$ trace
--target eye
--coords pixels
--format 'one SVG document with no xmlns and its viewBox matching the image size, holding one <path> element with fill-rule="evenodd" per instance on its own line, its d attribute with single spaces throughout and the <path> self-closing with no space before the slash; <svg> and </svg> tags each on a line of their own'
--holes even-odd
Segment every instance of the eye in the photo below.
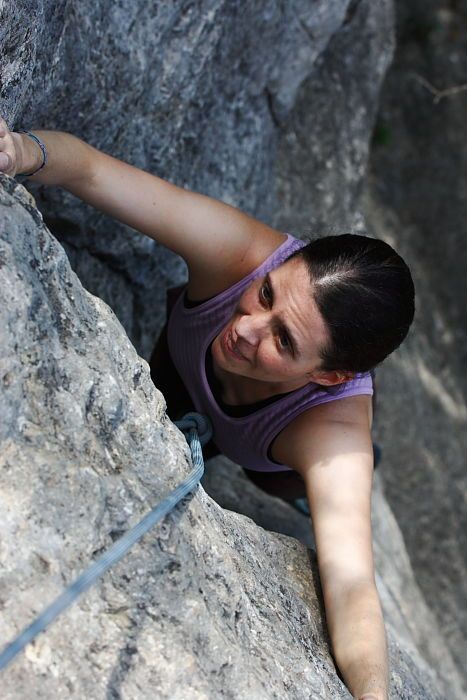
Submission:
<svg viewBox="0 0 467 700">
<path fill-rule="evenodd" d="M 283 331 L 278 334 L 280 349 L 285 350 L 292 351 L 292 346 L 289 338 L 286 332 Z"/>
<path fill-rule="evenodd" d="M 267 282 L 264 282 L 261 287 L 260 290 L 260 300 L 264 303 L 269 306 L 272 302 L 272 295 L 271 290 Z"/>
</svg>

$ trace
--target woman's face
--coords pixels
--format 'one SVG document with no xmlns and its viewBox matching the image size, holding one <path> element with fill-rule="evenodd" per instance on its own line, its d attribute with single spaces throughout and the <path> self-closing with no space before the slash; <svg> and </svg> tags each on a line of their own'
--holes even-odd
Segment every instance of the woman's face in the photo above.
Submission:
<svg viewBox="0 0 467 700">
<path fill-rule="evenodd" d="M 221 369 L 230 373 L 281 386 L 281 390 L 291 390 L 312 381 L 327 384 L 338 383 L 320 379 L 325 373 L 319 370 L 320 362 L 319 352 L 328 339 L 327 329 L 312 297 L 312 289 L 305 263 L 299 258 L 294 258 L 264 276 L 254 280 L 242 295 L 232 316 L 213 342 L 212 353 L 215 364 Z"/>
</svg>

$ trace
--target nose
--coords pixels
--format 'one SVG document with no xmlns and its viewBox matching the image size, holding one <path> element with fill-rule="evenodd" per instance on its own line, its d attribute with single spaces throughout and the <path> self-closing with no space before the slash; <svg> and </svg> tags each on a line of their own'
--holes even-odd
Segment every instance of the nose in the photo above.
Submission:
<svg viewBox="0 0 467 700">
<path fill-rule="evenodd" d="M 235 331 L 238 338 L 252 346 L 256 347 L 266 334 L 267 330 L 267 322 L 266 315 L 258 313 L 256 314 L 250 314 L 242 315 L 237 321 L 235 327 Z"/>
</svg>

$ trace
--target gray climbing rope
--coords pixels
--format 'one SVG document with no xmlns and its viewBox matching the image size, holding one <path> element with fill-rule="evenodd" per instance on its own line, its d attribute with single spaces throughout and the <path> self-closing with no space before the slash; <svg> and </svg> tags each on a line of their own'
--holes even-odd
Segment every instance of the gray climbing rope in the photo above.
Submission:
<svg viewBox="0 0 467 700">
<path fill-rule="evenodd" d="M 204 464 L 201 446 L 208 442 L 212 434 L 212 429 L 208 418 L 200 414 L 192 412 L 185 415 L 183 419 L 175 423 L 182 431 L 189 433 L 186 437 L 191 449 L 194 468 L 187 478 L 165 499 L 152 509 L 144 518 L 117 541 L 68 586 L 62 594 L 57 598 L 26 628 L 10 643 L 4 649 L 0 655 L 0 670 L 6 667 L 22 649 L 47 627 L 56 617 L 68 607 L 105 572 L 122 558 L 134 544 L 167 514 L 171 511 L 182 498 L 194 489 L 204 474 Z"/>
</svg>

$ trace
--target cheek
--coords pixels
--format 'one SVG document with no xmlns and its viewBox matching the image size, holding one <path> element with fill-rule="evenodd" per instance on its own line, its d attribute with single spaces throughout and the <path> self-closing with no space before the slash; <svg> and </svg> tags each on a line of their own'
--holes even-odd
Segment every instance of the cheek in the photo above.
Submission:
<svg viewBox="0 0 467 700">
<path fill-rule="evenodd" d="M 260 286 L 257 282 L 253 282 L 244 292 L 240 298 L 237 306 L 243 308 L 249 307 L 250 311 L 252 307 L 259 303 L 259 294 Z"/>
<path fill-rule="evenodd" d="M 279 352 L 274 341 L 273 342 L 273 346 L 269 345 L 260 351 L 261 364 L 270 374 L 279 373 L 283 377 L 295 377 L 297 374 L 297 368 L 289 357 Z"/>
<path fill-rule="evenodd" d="M 242 315 L 249 315 L 254 311 L 255 307 L 255 300 L 256 296 L 248 292 L 243 295 L 239 301 L 237 308 L 238 312 Z"/>
<path fill-rule="evenodd" d="M 284 362 L 282 357 L 278 354 L 274 341 L 269 341 L 263 345 L 260 349 L 259 355 L 259 359 L 262 364 L 272 371 L 279 371 L 283 372 L 286 367 L 286 363 Z"/>
</svg>

